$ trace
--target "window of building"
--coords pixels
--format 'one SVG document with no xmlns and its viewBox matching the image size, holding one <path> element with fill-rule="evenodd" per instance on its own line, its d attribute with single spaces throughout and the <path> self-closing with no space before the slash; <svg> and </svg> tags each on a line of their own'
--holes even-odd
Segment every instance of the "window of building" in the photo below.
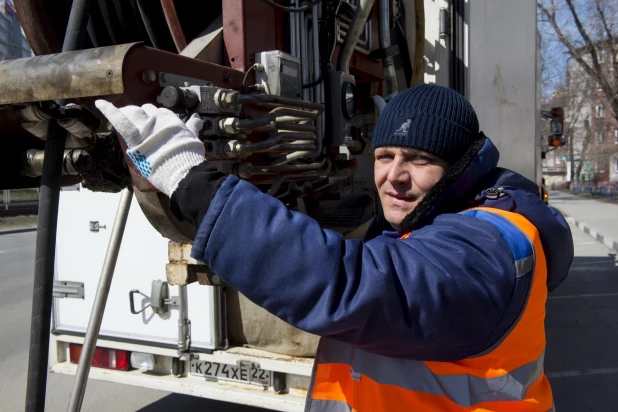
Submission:
<svg viewBox="0 0 618 412">
<path fill-rule="evenodd" d="M 602 144 L 603 142 L 603 133 L 601 132 L 597 132 L 595 133 L 596 139 L 597 144 Z"/>
<path fill-rule="evenodd" d="M 616 158 L 615 161 L 615 170 L 618 171 L 618 158 Z"/>
<path fill-rule="evenodd" d="M 616 129 L 614 133 L 615 135 L 615 144 L 618 145 L 618 129 L 617 130 Z"/>
<path fill-rule="evenodd" d="M 606 54 L 605 50 L 598 50 L 597 55 L 599 64 L 600 63 L 604 63 L 605 61 L 605 54 Z"/>
<path fill-rule="evenodd" d="M 600 104 L 596 106 L 596 118 L 604 118 L 605 116 L 605 108 L 603 104 Z"/>
</svg>

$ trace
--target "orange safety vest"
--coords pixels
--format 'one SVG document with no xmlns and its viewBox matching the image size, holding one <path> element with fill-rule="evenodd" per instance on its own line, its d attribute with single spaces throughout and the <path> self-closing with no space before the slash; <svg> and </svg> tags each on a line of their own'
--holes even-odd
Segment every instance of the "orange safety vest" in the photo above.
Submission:
<svg viewBox="0 0 618 412">
<path fill-rule="evenodd" d="M 306 407 L 307 412 L 336 412 L 459 411 L 524 411 L 545 412 L 554 410 L 551 388 L 543 370 L 545 346 L 545 335 L 544 324 L 545 314 L 547 266 L 538 231 L 530 222 L 521 215 L 492 208 L 474 208 L 502 217 L 511 223 L 526 236 L 533 248 L 532 255 L 514 262 L 517 276 L 533 275 L 525 308 L 518 321 L 493 347 L 478 355 L 454 362 L 418 361 L 376 355 L 333 340 L 322 339 L 316 357 L 313 376 Z"/>
</svg>

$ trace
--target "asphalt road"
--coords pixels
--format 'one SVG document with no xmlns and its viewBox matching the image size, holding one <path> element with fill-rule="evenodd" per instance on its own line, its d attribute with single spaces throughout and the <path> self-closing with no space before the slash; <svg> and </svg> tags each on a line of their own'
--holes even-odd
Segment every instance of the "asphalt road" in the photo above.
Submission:
<svg viewBox="0 0 618 412">
<path fill-rule="evenodd" d="M 36 233 L 28 233 L 0 235 L 0 412 L 23 411 L 25 400 L 32 291 L 32 283 L 34 268 L 34 254 Z M 246 407 L 188 396 L 98 381 L 90 381 L 85 395 L 82 412 L 127 412 L 131 411 L 150 412 L 198 411 L 229 412 L 268 412 L 263 409 Z M 49 374 L 47 391 L 46 412 L 66 411 L 73 382 L 73 376 Z"/>
<path fill-rule="evenodd" d="M 572 226 L 576 254 L 569 276 L 563 285 L 549 295 L 546 322 L 547 343 L 545 371 L 551 382 L 557 412 L 618 412 L 618 268 L 616 264 L 616 253 Z M 0 411 L 22 411 L 24 403 L 31 305 L 31 292 L 35 233 L 0 235 L 0 354 Z M 180 395 L 95 381 L 90 381 L 85 397 L 83 411 L 139 411 L 144 412 L 177 411 L 256 412 L 260 410 Z M 51 374 L 48 381 L 47 411 L 65 411 L 69 396 L 73 377 Z"/>
</svg>

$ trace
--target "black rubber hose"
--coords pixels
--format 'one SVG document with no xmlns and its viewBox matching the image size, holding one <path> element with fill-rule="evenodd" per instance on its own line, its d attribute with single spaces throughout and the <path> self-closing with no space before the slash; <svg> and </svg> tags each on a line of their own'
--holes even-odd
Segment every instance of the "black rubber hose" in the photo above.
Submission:
<svg viewBox="0 0 618 412">
<path fill-rule="evenodd" d="M 176 52 L 176 48 L 164 16 L 163 10 L 160 2 L 153 2 L 149 0 L 137 0 L 138 8 L 143 22 L 149 37 L 154 47 L 165 51 Z"/>
<path fill-rule="evenodd" d="M 148 46 L 152 48 L 153 44 L 143 22 L 136 0 L 129 0 L 131 11 L 132 17 L 134 21 L 141 40 Z"/>
<path fill-rule="evenodd" d="M 73 4 L 71 10 L 63 44 L 62 52 L 64 52 L 77 50 L 83 47 L 86 33 L 86 28 L 88 23 L 90 12 L 90 0 L 73 0 Z"/>
<path fill-rule="evenodd" d="M 45 155 L 39 197 L 38 225 L 36 246 L 30 341 L 26 399 L 25 411 L 30 412 L 44 412 L 45 404 L 52 304 L 55 257 L 55 250 L 59 197 L 59 179 L 61 174 L 66 136 L 67 132 L 54 121 L 50 121 L 45 148 Z"/>
<path fill-rule="evenodd" d="M 28 372 L 25 411 L 30 412 L 44 412 L 45 406 L 51 317 L 52 311 L 56 237 L 60 187 L 59 180 L 62 172 L 64 152 L 67 132 L 54 121 L 50 121 L 46 141 L 44 162 L 39 195 L 39 207 L 35 261 L 31 323 Z M 73 51 L 83 46 L 90 12 L 90 0 L 73 0 L 62 49 L 63 52 Z"/>
<path fill-rule="evenodd" d="M 100 47 L 109 46 L 113 44 L 106 27 L 105 22 L 102 17 L 99 5 L 97 1 L 93 1 L 91 4 L 91 10 L 90 17 L 88 23 L 87 30 L 92 43 L 94 47 Z"/>
<path fill-rule="evenodd" d="M 121 28 L 125 34 L 129 42 L 139 41 L 140 39 L 139 35 L 134 19 L 132 15 L 131 8 L 127 0 L 113 0 L 113 6 L 115 10 Z"/>
<path fill-rule="evenodd" d="M 114 8 L 110 0 L 97 0 L 100 8 L 101 14 L 108 32 L 113 44 L 117 44 L 126 43 L 125 35 L 121 29 L 119 21 Z"/>
</svg>

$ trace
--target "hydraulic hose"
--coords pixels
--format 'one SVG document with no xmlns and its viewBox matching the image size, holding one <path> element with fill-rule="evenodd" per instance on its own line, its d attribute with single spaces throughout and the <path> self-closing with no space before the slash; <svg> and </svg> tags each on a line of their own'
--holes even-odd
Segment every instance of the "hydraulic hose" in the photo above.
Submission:
<svg viewBox="0 0 618 412">
<path fill-rule="evenodd" d="M 33 291 L 30 342 L 26 400 L 25 410 L 29 412 L 44 412 L 45 403 L 52 303 L 53 283 L 55 259 L 55 249 L 59 196 L 59 178 L 62 172 L 66 134 L 66 130 L 59 126 L 53 119 L 49 124 L 48 135 L 46 140 L 44 164 L 39 197 L 38 225 L 35 258 L 35 267 Z"/>
<path fill-rule="evenodd" d="M 39 207 L 35 262 L 28 372 L 25 411 L 44 412 L 45 406 L 48 361 L 53 292 L 53 285 L 55 262 L 55 250 L 60 186 L 59 181 L 62 171 L 65 144 L 67 133 L 57 122 L 52 120 L 49 125 L 45 148 L 45 156 L 39 196 Z M 74 0 L 72 6 L 65 35 L 62 51 L 66 52 L 75 50 L 83 46 L 90 12 L 90 0 Z"/>
<path fill-rule="evenodd" d="M 391 46 L 390 31 L 390 0 L 380 0 L 380 12 L 379 16 L 380 20 L 379 33 L 379 37 L 380 47 L 385 50 Z M 385 77 L 385 91 L 384 95 L 387 96 L 398 92 L 398 87 L 396 74 L 393 57 L 391 56 L 387 56 L 382 59 Z"/>
<path fill-rule="evenodd" d="M 73 3 L 65 35 L 62 52 L 74 51 L 82 48 L 83 47 L 90 11 L 90 0 L 73 0 Z"/>
<path fill-rule="evenodd" d="M 357 42 L 364 29 L 364 26 L 370 14 L 375 1 L 376 0 L 360 0 L 360 4 L 357 9 L 354 15 L 348 31 L 345 38 L 338 57 L 337 66 L 338 70 L 349 73 L 349 69 L 350 61 L 354 51 Z"/>
</svg>

